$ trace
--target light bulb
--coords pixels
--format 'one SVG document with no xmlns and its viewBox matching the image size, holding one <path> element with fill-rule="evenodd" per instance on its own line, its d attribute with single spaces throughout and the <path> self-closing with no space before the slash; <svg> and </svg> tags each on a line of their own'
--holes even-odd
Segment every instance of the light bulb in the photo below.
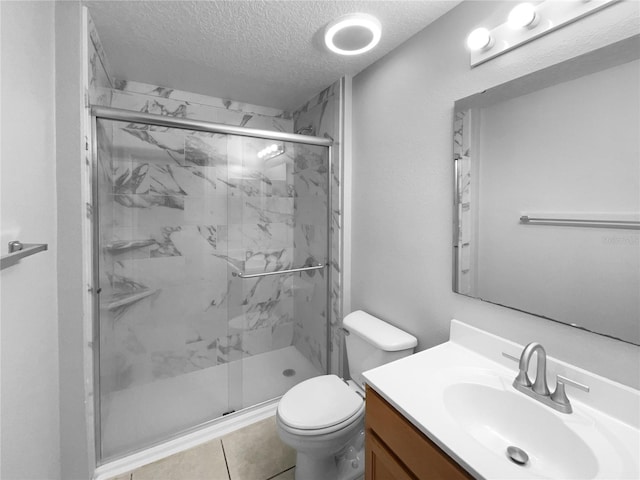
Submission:
<svg viewBox="0 0 640 480">
<path fill-rule="evenodd" d="M 510 27 L 515 29 L 527 27 L 532 28 L 536 22 L 536 14 L 535 7 L 529 3 L 521 3 L 513 8 L 509 14 L 507 22 Z"/>
<path fill-rule="evenodd" d="M 466 43 L 468 47 L 471 51 L 477 51 L 490 48 L 493 44 L 493 40 L 490 33 L 488 29 L 484 28 L 477 28 L 470 33 L 467 38 Z"/>
</svg>

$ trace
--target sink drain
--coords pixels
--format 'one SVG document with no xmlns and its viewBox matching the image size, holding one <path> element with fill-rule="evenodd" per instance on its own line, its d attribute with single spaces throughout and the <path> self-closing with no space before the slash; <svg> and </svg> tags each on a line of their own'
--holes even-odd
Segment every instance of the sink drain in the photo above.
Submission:
<svg viewBox="0 0 640 480">
<path fill-rule="evenodd" d="M 297 372 L 293 369 L 286 369 L 281 373 L 286 377 L 290 377 L 295 375 L 296 373 Z"/>
<path fill-rule="evenodd" d="M 517 447 L 513 446 L 509 446 L 507 449 L 507 454 L 511 461 L 519 465 L 525 465 L 529 460 L 527 453 L 523 450 Z"/>
</svg>

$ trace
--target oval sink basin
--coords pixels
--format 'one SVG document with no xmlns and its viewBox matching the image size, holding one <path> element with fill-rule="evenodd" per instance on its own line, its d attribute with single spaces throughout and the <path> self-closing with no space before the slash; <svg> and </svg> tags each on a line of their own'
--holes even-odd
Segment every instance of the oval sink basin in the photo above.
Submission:
<svg viewBox="0 0 640 480">
<path fill-rule="evenodd" d="M 547 407 L 543 405 L 538 406 L 520 393 L 501 390 L 486 385 L 470 383 L 460 383 L 447 386 L 443 392 L 443 402 L 450 414 L 470 436 L 486 448 L 498 455 L 502 455 L 505 462 L 510 462 L 507 452 L 507 447 L 514 446 L 525 451 L 529 458 L 528 462 L 520 467 L 538 476 L 550 478 L 564 478 L 587 479 L 595 478 L 598 473 L 598 463 L 596 457 L 587 444 Z"/>
</svg>

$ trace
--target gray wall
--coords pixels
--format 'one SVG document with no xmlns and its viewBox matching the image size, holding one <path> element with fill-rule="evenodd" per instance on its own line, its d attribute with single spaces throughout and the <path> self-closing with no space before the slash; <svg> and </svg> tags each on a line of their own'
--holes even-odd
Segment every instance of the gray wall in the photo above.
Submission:
<svg viewBox="0 0 640 480">
<path fill-rule="evenodd" d="M 447 340 L 450 320 L 456 318 L 524 344 L 534 340 L 542 342 L 550 355 L 638 388 L 640 384 L 640 349 L 634 346 L 452 293 L 452 129 L 454 101 L 490 87 L 638 33 L 639 2 L 621 2 L 471 70 L 464 42 L 470 30 L 482 25 L 492 28 L 504 21 L 513 2 L 477 2 L 463 3 L 376 63 L 355 77 L 353 82 L 352 283 L 352 310 L 363 309 L 415 334 L 419 339 L 419 349 L 425 349 Z"/>
<path fill-rule="evenodd" d="M 0 273 L 1 335 L 0 349 L 1 433 L 0 478 L 8 480 L 23 479 L 60 479 L 59 393 L 58 374 L 58 325 L 56 291 L 56 185 L 52 180 L 55 175 L 55 125 L 54 2 L 1 2 L 1 106 L 1 251 L 7 254 L 7 241 L 18 240 L 28 243 L 49 243 L 49 250 L 25 259 Z"/>
</svg>

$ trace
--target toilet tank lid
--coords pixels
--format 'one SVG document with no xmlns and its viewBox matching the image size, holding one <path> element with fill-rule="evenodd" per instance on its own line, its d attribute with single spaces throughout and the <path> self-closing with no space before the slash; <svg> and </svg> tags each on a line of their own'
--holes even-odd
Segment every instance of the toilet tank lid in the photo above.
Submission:
<svg viewBox="0 0 640 480">
<path fill-rule="evenodd" d="M 343 325 L 350 333 L 355 334 L 384 351 L 397 351 L 416 347 L 417 343 L 417 339 L 412 335 L 363 311 L 359 310 L 347 315 L 343 320 Z"/>
</svg>

